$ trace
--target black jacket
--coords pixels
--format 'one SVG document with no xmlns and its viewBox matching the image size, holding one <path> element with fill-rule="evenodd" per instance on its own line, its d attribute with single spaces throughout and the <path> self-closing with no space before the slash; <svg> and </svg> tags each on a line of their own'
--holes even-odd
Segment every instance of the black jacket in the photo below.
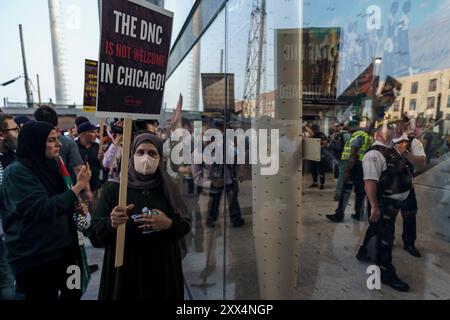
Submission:
<svg viewBox="0 0 450 320">
<path fill-rule="evenodd" d="M 72 215 L 74 211 L 74 205 L 78 200 L 77 196 L 70 190 L 58 195 L 50 196 L 44 187 L 28 168 L 16 161 L 11 164 L 4 172 L 3 183 L 0 192 L 0 215 L 3 220 L 3 224 L 9 261 L 15 274 L 22 272 L 34 266 L 60 259 L 66 251 L 78 246 L 78 241 L 75 224 L 73 222 Z"/>
</svg>

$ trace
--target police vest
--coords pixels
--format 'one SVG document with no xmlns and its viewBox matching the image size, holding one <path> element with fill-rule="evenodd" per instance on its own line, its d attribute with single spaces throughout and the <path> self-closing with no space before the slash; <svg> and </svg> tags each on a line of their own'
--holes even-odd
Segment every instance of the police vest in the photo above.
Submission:
<svg viewBox="0 0 450 320">
<path fill-rule="evenodd" d="M 364 142 L 359 151 L 359 159 L 361 162 L 368 148 L 369 148 L 372 143 L 372 139 L 366 132 L 362 131 L 356 131 L 346 143 L 344 147 L 344 150 L 342 154 L 341 160 L 348 160 L 350 159 L 352 142 L 360 137 L 364 140 Z"/>
<path fill-rule="evenodd" d="M 378 184 L 378 194 L 385 197 L 406 192 L 413 189 L 413 176 L 410 163 L 407 159 L 399 154 L 394 148 L 390 148 L 378 145 L 372 147 L 367 151 L 375 150 L 380 152 L 385 157 L 387 169 L 381 174 Z"/>
</svg>

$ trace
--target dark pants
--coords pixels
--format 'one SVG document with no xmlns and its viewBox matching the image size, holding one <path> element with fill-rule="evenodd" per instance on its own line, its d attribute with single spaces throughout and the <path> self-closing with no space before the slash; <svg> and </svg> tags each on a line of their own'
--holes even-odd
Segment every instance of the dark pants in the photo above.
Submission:
<svg viewBox="0 0 450 320">
<path fill-rule="evenodd" d="M 13 300 L 15 295 L 14 282 L 14 277 L 10 266 L 7 260 L 7 253 L 4 241 L 0 236 L 0 300 Z"/>
<path fill-rule="evenodd" d="M 238 192 L 236 183 L 234 183 L 226 186 L 225 191 L 227 197 L 228 203 L 228 207 L 230 218 L 231 224 L 239 223 L 242 219 L 241 215 L 241 211 L 238 200 Z M 219 213 L 220 205 L 223 192 L 224 194 L 224 189 L 213 189 L 212 187 L 209 197 L 210 197 L 208 205 L 208 216 L 207 218 L 208 222 L 213 222 L 217 221 Z"/>
<path fill-rule="evenodd" d="M 322 186 L 325 182 L 325 166 L 326 168 L 325 161 L 323 160 L 319 161 L 311 161 L 311 172 L 314 184 L 318 182 L 318 176 L 320 179 L 320 183 Z"/>
<path fill-rule="evenodd" d="M 362 164 L 359 160 L 353 167 L 350 173 L 350 177 L 351 181 L 344 183 L 343 189 L 340 195 L 339 200 L 338 207 L 335 213 L 339 216 L 343 217 L 350 198 L 353 189 L 355 193 L 355 214 L 359 217 L 363 216 L 364 212 L 364 200 L 366 195 L 364 187 L 363 172 Z"/>
<path fill-rule="evenodd" d="M 412 190 L 409 195 L 409 196 L 405 201 L 401 203 L 401 213 L 403 220 L 403 231 L 402 238 L 405 246 L 414 246 L 417 236 L 417 230 L 416 217 L 418 208 L 417 203 L 416 195 L 414 190 Z"/>
<path fill-rule="evenodd" d="M 67 273 L 67 268 L 71 265 L 77 265 L 77 260 L 76 256 L 72 254 L 72 251 L 68 251 L 65 257 L 61 259 L 33 267 L 16 275 L 16 280 L 18 285 L 24 294 L 27 301 L 28 300 L 80 300 L 81 296 L 81 290 L 75 289 L 69 290 L 67 286 L 67 278 L 72 275 Z"/>
<path fill-rule="evenodd" d="M 395 237 L 395 221 L 400 209 L 400 201 L 384 198 L 381 199 L 379 199 L 380 217 L 379 221 L 375 223 L 370 222 L 369 226 L 366 232 L 363 244 L 363 248 L 368 248 L 371 240 L 373 239 L 375 244 L 375 251 L 374 255 L 376 263 L 384 273 L 389 274 L 395 273 L 395 268 L 392 263 L 392 247 Z"/>
<path fill-rule="evenodd" d="M 191 219 L 192 227 L 189 233 L 185 237 L 187 243 L 192 243 L 194 247 L 197 252 L 203 252 L 203 236 L 204 238 L 200 206 L 198 202 L 199 200 L 199 193 L 202 191 L 197 189 L 195 186 L 192 178 L 180 177 L 182 194 Z"/>
</svg>

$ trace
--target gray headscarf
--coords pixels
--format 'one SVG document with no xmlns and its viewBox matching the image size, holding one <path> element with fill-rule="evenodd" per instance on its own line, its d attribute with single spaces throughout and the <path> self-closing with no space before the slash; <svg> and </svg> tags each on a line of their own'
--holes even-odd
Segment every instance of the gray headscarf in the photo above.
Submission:
<svg viewBox="0 0 450 320">
<path fill-rule="evenodd" d="M 162 160 L 160 160 L 159 165 L 155 173 L 150 175 L 144 175 L 136 171 L 134 161 L 134 155 L 137 149 L 141 144 L 146 143 L 150 143 L 155 146 L 161 158 L 162 158 L 162 142 L 156 135 L 146 133 L 136 136 L 133 142 L 131 149 L 131 155 L 128 168 L 128 187 L 141 190 L 150 189 L 157 187 L 162 183 L 161 171 L 165 171 L 161 168 Z"/>
<path fill-rule="evenodd" d="M 176 214 L 179 214 L 182 218 L 190 220 L 186 206 L 178 189 L 178 188 L 164 169 L 164 162 L 162 157 L 163 153 L 163 145 L 161 140 L 155 135 L 147 133 L 143 133 L 135 137 L 131 148 L 132 154 L 130 158 L 128 170 L 128 187 L 133 189 L 146 190 L 158 187 L 162 185 L 165 194 L 170 205 Z M 154 145 L 161 157 L 158 168 L 154 174 L 150 175 L 145 175 L 141 174 L 135 170 L 134 161 L 134 155 L 138 147 L 143 143 L 150 143 Z M 120 183 L 120 177 L 113 180 L 113 182 Z"/>
</svg>

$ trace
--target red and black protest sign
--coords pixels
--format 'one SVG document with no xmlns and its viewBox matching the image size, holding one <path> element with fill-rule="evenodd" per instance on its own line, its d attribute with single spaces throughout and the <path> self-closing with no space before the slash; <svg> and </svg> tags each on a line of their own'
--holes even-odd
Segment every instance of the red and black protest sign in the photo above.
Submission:
<svg viewBox="0 0 450 320">
<path fill-rule="evenodd" d="M 101 36 L 98 75 L 98 90 L 97 117 L 114 117 L 141 119 L 159 117 L 162 103 L 171 38 L 173 15 L 172 13 L 142 0 L 109 0 L 102 1 L 101 16 Z"/>
</svg>

